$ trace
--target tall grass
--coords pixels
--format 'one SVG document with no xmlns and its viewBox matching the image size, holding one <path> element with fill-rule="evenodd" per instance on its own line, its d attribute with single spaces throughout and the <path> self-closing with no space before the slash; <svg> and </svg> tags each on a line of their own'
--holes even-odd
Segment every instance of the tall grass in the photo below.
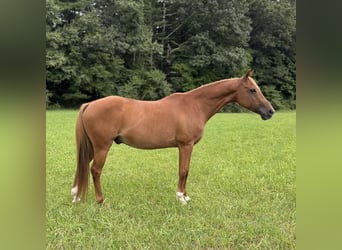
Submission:
<svg viewBox="0 0 342 250">
<path fill-rule="evenodd" d="M 139 150 L 123 145 L 113 145 L 107 158 L 101 179 L 105 199 L 102 205 L 96 204 L 93 185 L 91 183 L 87 201 L 76 205 L 71 203 L 70 191 L 75 171 L 75 151 L 74 126 L 78 111 L 46 111 L 46 213 L 47 227 L 46 236 L 48 249 L 241 249 L 294 249 L 296 217 L 295 202 L 295 133 L 296 112 L 277 113 L 270 121 L 263 121 L 256 114 L 217 114 L 207 124 L 203 138 L 194 148 L 187 185 L 188 194 L 193 199 L 184 207 L 175 197 L 178 179 L 178 152 L 176 148 L 157 150 Z"/>
</svg>

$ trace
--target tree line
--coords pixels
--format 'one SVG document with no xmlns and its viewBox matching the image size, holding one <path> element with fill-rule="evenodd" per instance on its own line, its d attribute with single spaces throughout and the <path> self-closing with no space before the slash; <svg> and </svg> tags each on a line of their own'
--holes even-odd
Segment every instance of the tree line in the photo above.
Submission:
<svg viewBox="0 0 342 250">
<path fill-rule="evenodd" d="M 226 78 L 242 76 L 250 67 L 255 71 L 254 76 L 266 96 L 272 103 L 276 109 L 294 109 L 296 105 L 296 58 L 295 43 L 296 21 L 296 4 L 294 0 L 198 0 L 194 1 L 182 0 L 46 0 L 46 103 L 48 108 L 64 107 L 69 108 L 78 107 L 81 103 L 110 95 L 117 95 L 146 100 L 156 100 L 175 92 L 184 92 L 210 82 Z M 239 111 L 238 106 L 227 107 L 232 111 Z"/>
</svg>

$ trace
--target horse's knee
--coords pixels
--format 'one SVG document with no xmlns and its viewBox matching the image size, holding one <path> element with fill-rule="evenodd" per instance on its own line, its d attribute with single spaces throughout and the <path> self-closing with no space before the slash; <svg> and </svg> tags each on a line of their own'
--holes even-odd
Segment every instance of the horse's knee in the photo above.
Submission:
<svg viewBox="0 0 342 250">
<path fill-rule="evenodd" d="M 95 178 L 100 177 L 102 171 L 103 170 L 94 166 L 92 166 L 91 169 L 92 176 Z"/>
</svg>

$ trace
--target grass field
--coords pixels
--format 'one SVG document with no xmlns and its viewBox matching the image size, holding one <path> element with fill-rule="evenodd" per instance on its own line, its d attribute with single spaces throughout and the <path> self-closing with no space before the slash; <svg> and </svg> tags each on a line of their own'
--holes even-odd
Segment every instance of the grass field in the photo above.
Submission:
<svg viewBox="0 0 342 250">
<path fill-rule="evenodd" d="M 77 111 L 46 111 L 46 249 L 283 249 L 295 249 L 296 209 L 296 176 L 295 153 L 296 145 L 296 112 L 277 112 L 270 121 L 262 121 L 257 114 L 217 114 L 208 122 L 202 139 L 194 148 L 187 185 L 188 194 L 192 199 L 188 205 L 184 206 L 175 197 L 178 179 L 178 152 L 176 148 L 156 150 L 139 150 L 123 145 L 113 144 L 105 165 L 101 179 L 105 199 L 102 205 L 96 204 L 92 182 L 85 202 L 76 205 L 71 203 L 70 191 L 75 171 L 75 150 L 74 127 Z"/>
</svg>

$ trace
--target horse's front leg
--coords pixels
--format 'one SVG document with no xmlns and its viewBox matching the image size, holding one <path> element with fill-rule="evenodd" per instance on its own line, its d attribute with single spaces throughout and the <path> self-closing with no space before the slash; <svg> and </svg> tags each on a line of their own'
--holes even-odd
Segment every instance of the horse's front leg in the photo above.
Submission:
<svg viewBox="0 0 342 250">
<path fill-rule="evenodd" d="M 186 193 L 186 183 L 189 170 L 190 161 L 193 148 L 193 143 L 189 143 L 191 144 L 178 145 L 179 153 L 179 176 L 178 189 L 176 195 L 176 196 L 185 206 L 190 199 L 190 198 Z"/>
</svg>

